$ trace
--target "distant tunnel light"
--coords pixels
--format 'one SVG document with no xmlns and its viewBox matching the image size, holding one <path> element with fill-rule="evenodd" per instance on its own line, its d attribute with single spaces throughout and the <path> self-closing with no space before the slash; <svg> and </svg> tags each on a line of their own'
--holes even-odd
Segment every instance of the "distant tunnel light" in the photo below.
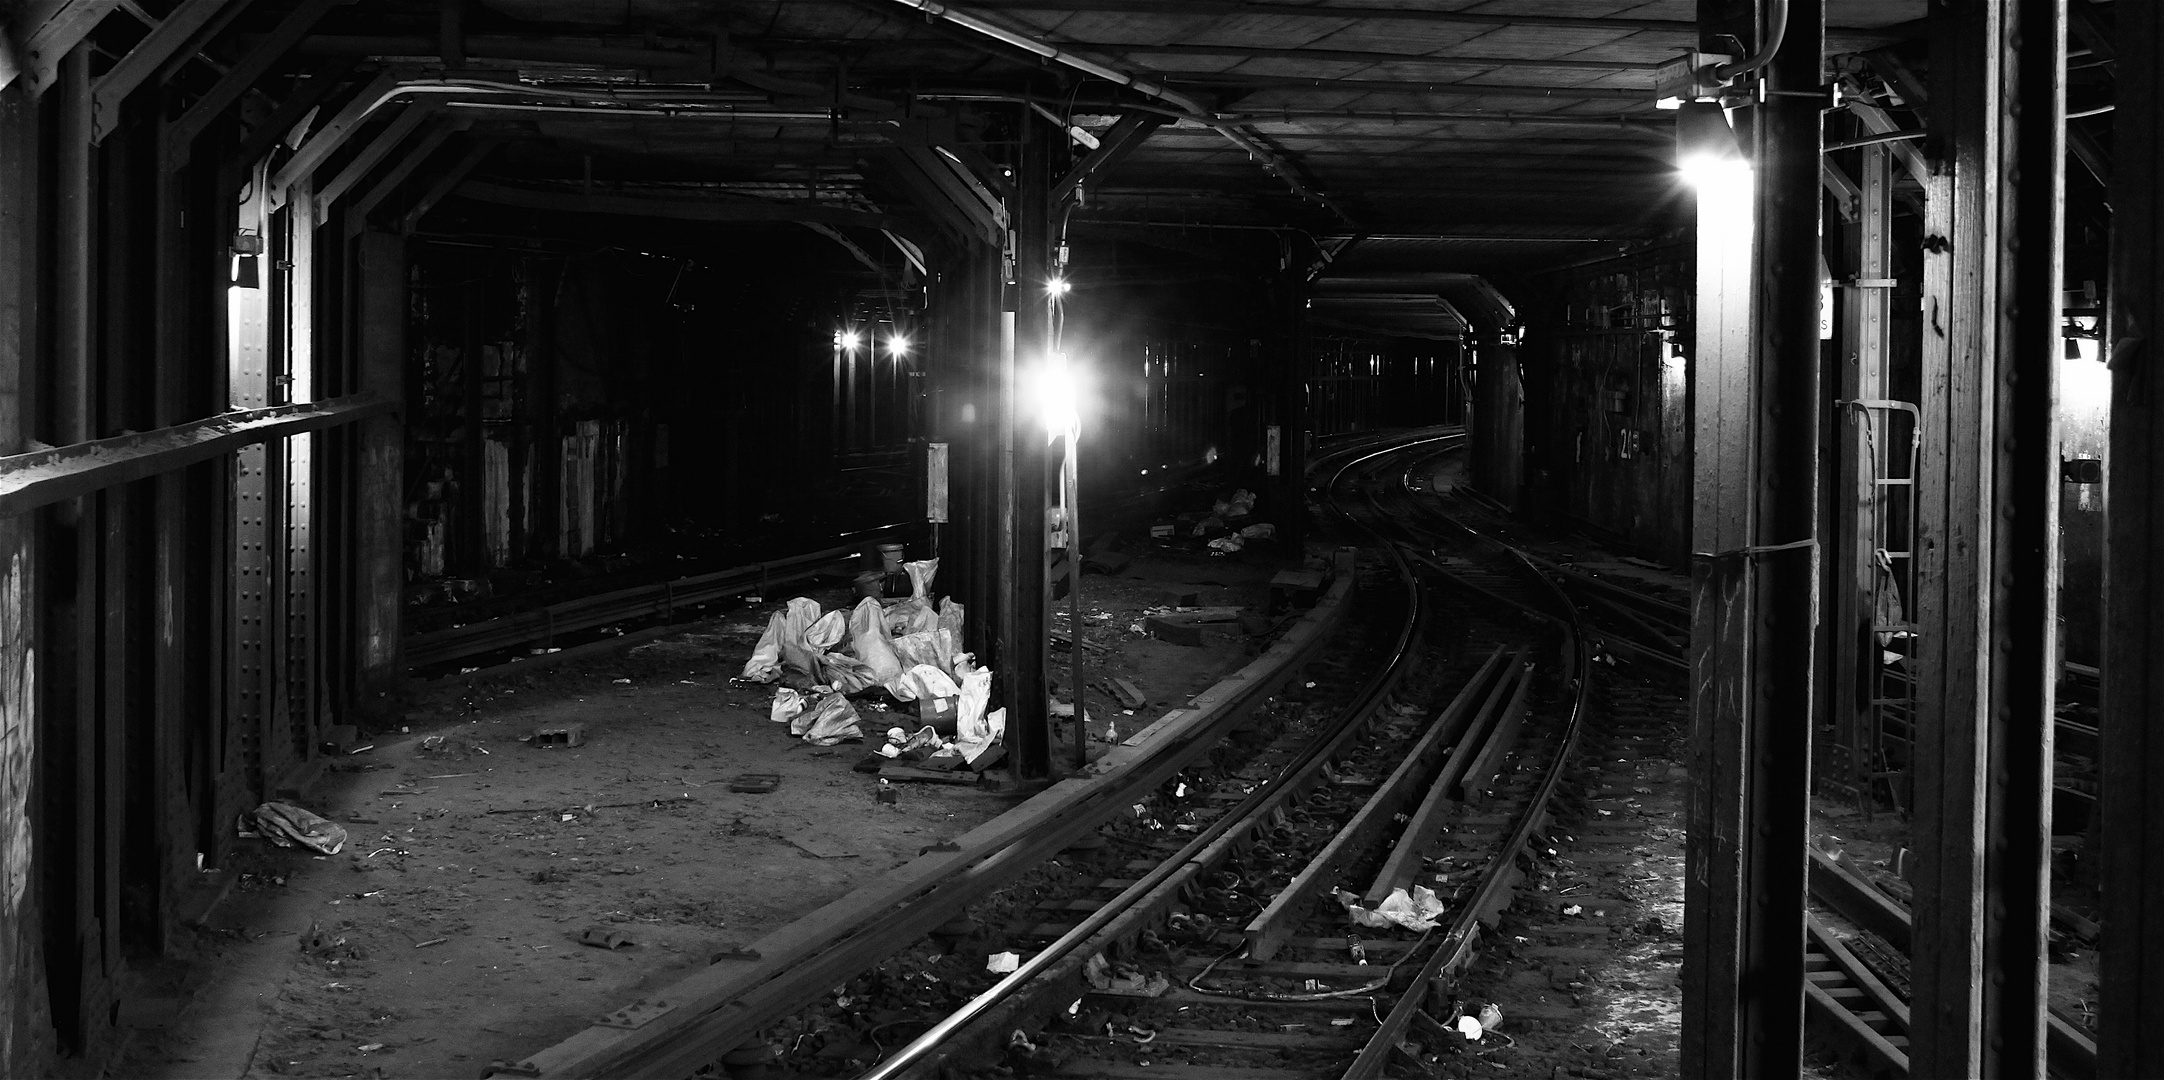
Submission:
<svg viewBox="0 0 2164 1080">
<path fill-rule="evenodd" d="M 1067 280 L 1061 277 L 1054 277 L 1047 282 L 1047 293 L 1056 296 L 1064 295 L 1070 291 L 1072 286 Z"/>
<path fill-rule="evenodd" d="M 847 330 L 836 331 L 834 341 L 837 346 L 846 351 L 853 351 L 860 345 L 860 337 L 855 331 Z"/>
<path fill-rule="evenodd" d="M 910 348 L 910 342 L 907 336 L 901 335 L 895 335 L 889 339 L 888 346 L 891 355 L 898 359 L 906 356 Z"/>
</svg>

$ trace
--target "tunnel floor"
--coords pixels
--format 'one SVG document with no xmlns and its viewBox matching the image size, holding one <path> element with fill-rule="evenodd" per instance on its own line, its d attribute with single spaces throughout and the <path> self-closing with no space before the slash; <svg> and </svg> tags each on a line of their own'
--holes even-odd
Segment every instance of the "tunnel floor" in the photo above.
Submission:
<svg viewBox="0 0 2164 1080">
<path fill-rule="evenodd" d="M 755 940 L 933 845 L 990 820 L 1019 798 L 965 785 L 901 783 L 893 804 L 878 802 L 879 778 L 852 769 L 905 715 L 861 710 L 867 742 L 813 748 L 767 718 L 774 688 L 733 680 L 782 595 L 599 661 L 523 671 L 515 664 L 425 685 L 408 706 L 405 723 L 328 770 L 298 801 L 349 830 L 345 849 L 331 857 L 244 839 L 228 868 L 205 873 L 206 892 L 220 896 L 174 960 L 144 975 L 155 993 L 177 1003 L 170 1021 L 141 1027 L 111 1074 L 169 1078 L 211 1076 L 475 1076 L 494 1059 L 517 1060 L 705 964 L 714 950 Z M 1238 632 L 1208 634 L 1202 646 L 1170 644 L 1135 631 L 1146 610 L 1190 592 L 1204 605 L 1263 607 L 1270 575 L 1296 558 L 1261 544 L 1227 558 L 1156 547 L 1114 577 L 1091 575 L 1084 582 L 1086 680 L 1092 729 L 1136 730 L 1250 659 Z M 582 747 L 538 749 L 522 737 L 573 722 L 586 727 Z M 1099 687 L 1118 675 L 1151 698 L 1144 709 L 1123 710 Z M 777 774 L 780 784 L 765 794 L 732 792 L 731 781 L 744 773 Z M 585 930 L 620 933 L 629 943 L 613 949 L 580 944 Z M 1067 652 L 1054 649 L 1049 674 L 1067 698 Z M 809 591 L 827 608 L 852 598 L 842 587 Z"/>
</svg>

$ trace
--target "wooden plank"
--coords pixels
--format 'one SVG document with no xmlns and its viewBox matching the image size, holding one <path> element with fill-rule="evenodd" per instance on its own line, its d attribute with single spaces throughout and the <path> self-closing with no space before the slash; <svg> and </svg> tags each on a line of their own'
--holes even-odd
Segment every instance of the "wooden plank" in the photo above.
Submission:
<svg viewBox="0 0 2164 1080">
<path fill-rule="evenodd" d="M 2164 784 L 2164 662 L 2164 576 L 2164 402 L 2155 391 L 2164 318 L 2164 211 L 2158 188 L 2164 181 L 2164 7 L 2148 4 L 2115 5 L 2120 62 L 2116 70 L 2110 286 L 2111 404 L 2102 706 L 2098 725 L 2102 891 L 2097 1076 L 2164 1076 L 2164 1038 L 2159 1037 L 2157 1018 L 2164 1015 Z"/>
<path fill-rule="evenodd" d="M 1448 811 L 1457 803 L 1454 769 L 1446 769 L 1429 788 L 1418 807 L 1414 810 L 1362 899 L 1371 908 L 1385 900 L 1394 889 L 1409 888 L 1423 864 L 1423 852 Z M 1498 646 L 1441 712 L 1435 722 L 1462 731 L 1472 718 L 1474 703 L 1487 699 L 1491 682 L 1505 670 L 1505 646 Z"/>
<path fill-rule="evenodd" d="M 371 391 L 311 403 L 242 410 L 166 428 L 0 458 L 0 516 L 6 516 L 185 467 L 247 446 L 390 414 L 394 403 Z"/>
</svg>

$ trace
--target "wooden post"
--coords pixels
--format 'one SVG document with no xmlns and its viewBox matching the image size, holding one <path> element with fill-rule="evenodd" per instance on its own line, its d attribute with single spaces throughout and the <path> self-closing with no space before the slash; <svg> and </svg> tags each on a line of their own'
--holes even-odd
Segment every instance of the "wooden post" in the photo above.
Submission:
<svg viewBox="0 0 2164 1080">
<path fill-rule="evenodd" d="M 2053 411 L 2058 358 L 2065 0 L 1990 0 L 1932 10 L 1931 174 L 1927 197 L 1917 591 L 1921 662 L 1918 666 L 1913 839 L 1918 854 L 1910 1058 L 1912 1075 L 1997 1077 L 2042 1075 L 2057 575 L 2057 442 Z"/>
<path fill-rule="evenodd" d="M 2164 344 L 2164 211 L 2157 188 L 2164 161 L 2164 11 L 2151 4 L 2125 4 L 2116 12 L 2119 59 L 2113 153 L 2111 259 L 2109 294 L 2112 388 L 2108 485 L 2102 714 L 2100 719 L 2102 910 L 2097 1076 L 2164 1076 L 2164 1041 L 2156 1026 L 2164 1011 L 2164 784 L 2164 667 L 2156 662 L 2164 642 L 2164 592 L 2158 584 L 2164 563 L 2164 405 L 2155 375 Z"/>
<path fill-rule="evenodd" d="M 1818 527 L 1818 301 L 1820 117 L 1818 104 L 1806 96 L 1770 96 L 1737 135 L 1753 173 L 1704 183 L 1699 189 L 1698 292 L 1692 356 L 1694 505 L 1691 661 L 1693 698 L 1686 884 L 1683 1073 L 1691 1079 L 1796 1077 L 1802 1064 L 1804 916 Z M 1788 5 L 1785 43 L 1763 75 L 1780 95 L 1807 93 L 1821 84 L 1822 5 L 1804 0 Z M 1710 33 L 1733 27 L 1744 41 L 1764 41 L 1776 29 L 1750 26 L 1751 4 L 1701 3 L 1701 24 Z"/>
</svg>

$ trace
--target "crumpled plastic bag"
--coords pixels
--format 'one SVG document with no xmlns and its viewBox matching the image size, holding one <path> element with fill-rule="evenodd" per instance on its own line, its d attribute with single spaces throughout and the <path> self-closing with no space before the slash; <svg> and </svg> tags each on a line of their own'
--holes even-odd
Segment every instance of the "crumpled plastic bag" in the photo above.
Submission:
<svg viewBox="0 0 2164 1080">
<path fill-rule="evenodd" d="M 1234 553 L 1243 549 L 1245 542 L 1240 534 L 1232 534 L 1210 540 L 1207 545 L 1210 549 L 1226 553 Z"/>
<path fill-rule="evenodd" d="M 1238 535 L 1244 539 L 1265 539 L 1274 537 L 1275 527 L 1272 523 L 1264 522 L 1247 526 L 1239 530 Z"/>
<path fill-rule="evenodd" d="M 343 827 L 304 809 L 279 802 L 265 802 L 239 820 L 240 832 L 244 835 L 258 835 L 281 847 L 303 846 L 324 855 L 336 855 L 347 840 L 347 832 Z"/>
<path fill-rule="evenodd" d="M 1125 996 L 1159 997 L 1170 990 L 1169 979 L 1161 973 L 1152 972 L 1146 975 L 1134 969 L 1123 966 L 1116 969 L 1101 952 L 1086 962 L 1083 974 L 1091 986 L 1099 992 Z"/>
<path fill-rule="evenodd" d="M 858 715 L 843 693 L 837 691 L 824 696 L 808 709 L 790 721 L 790 732 L 815 746 L 828 746 L 847 741 L 860 741 L 863 737 Z"/>
<path fill-rule="evenodd" d="M 922 603 L 929 604 L 929 586 L 936 576 L 940 560 L 936 558 L 906 562 L 902 566 L 909 577 L 912 591 L 910 599 Z"/>
<path fill-rule="evenodd" d="M 955 641 L 951 632 L 941 629 L 934 630 L 909 634 L 893 639 L 893 646 L 901 665 L 906 671 L 922 665 L 931 666 L 952 677 Z"/>
<path fill-rule="evenodd" d="M 1359 925 L 1372 928 L 1398 927 L 1422 932 L 1436 928 L 1438 917 L 1447 911 L 1447 906 L 1427 886 L 1415 886 L 1410 894 L 1403 888 L 1396 889 L 1372 910 L 1360 907 L 1357 896 L 1345 890 L 1336 890 L 1332 895 L 1346 910 L 1350 918 Z"/>
<path fill-rule="evenodd" d="M 948 597 L 941 600 L 938 609 L 938 628 L 949 632 L 956 643 L 964 641 L 965 610 L 963 605 Z"/>
<path fill-rule="evenodd" d="M 917 664 L 896 678 L 883 685 L 897 701 L 911 701 L 931 698 L 960 696 L 961 691 L 953 679 L 937 667 L 929 664 Z"/>
<path fill-rule="evenodd" d="M 801 643 L 805 632 L 820 616 L 820 606 L 810 598 L 799 597 L 789 600 L 783 610 L 774 613 L 740 676 L 747 681 L 772 682 L 781 677 L 783 666 L 790 660 L 792 652 L 803 654 Z M 816 655 L 802 656 L 801 673 L 809 674 Z"/>
<path fill-rule="evenodd" d="M 878 684 L 870 666 L 858 658 L 842 653 L 828 652 L 820 657 L 820 671 L 822 680 L 842 694 L 856 694 Z"/>
<path fill-rule="evenodd" d="M 851 644 L 856 657 L 866 665 L 874 682 L 883 683 L 902 675 L 904 668 L 889 637 L 884 610 L 878 599 L 867 597 L 859 602 L 848 618 Z"/>
<path fill-rule="evenodd" d="M 805 711 L 806 705 L 803 695 L 793 688 L 783 687 L 777 690 L 770 709 L 770 718 L 773 722 L 782 723 L 790 722 Z"/>
<path fill-rule="evenodd" d="M 886 625 L 891 638 L 898 639 L 908 635 L 936 630 L 939 626 L 938 613 L 929 602 L 913 598 L 899 601 L 886 609 Z"/>
</svg>

